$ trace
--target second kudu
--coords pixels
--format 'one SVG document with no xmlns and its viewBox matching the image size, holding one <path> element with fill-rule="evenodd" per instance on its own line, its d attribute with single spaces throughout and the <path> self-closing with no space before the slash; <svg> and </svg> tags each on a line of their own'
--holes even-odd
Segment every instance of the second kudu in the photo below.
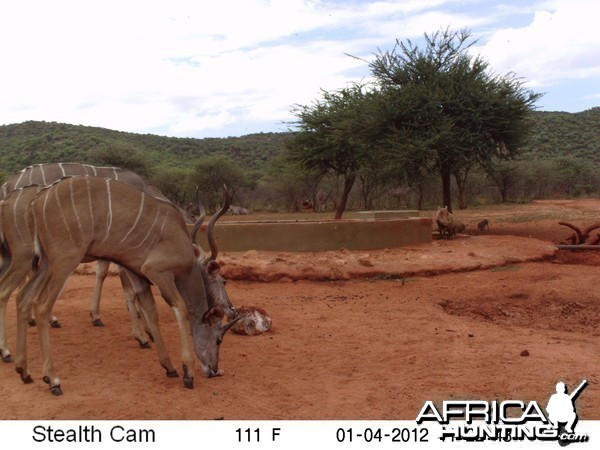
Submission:
<svg viewBox="0 0 600 450">
<path fill-rule="evenodd" d="M 4 362 L 12 362 L 11 354 L 7 345 L 6 332 L 6 307 L 12 293 L 24 284 L 31 270 L 31 263 L 33 255 L 33 241 L 31 225 L 27 219 L 29 202 L 43 187 L 33 185 L 16 189 L 0 202 L 0 254 L 2 261 L 0 268 L 0 356 Z M 134 275 L 118 265 L 121 281 L 124 289 L 134 337 L 143 349 L 150 347 L 146 336 L 139 327 L 138 318 L 138 309 L 135 304 L 136 296 L 132 286 Z M 233 315 L 231 304 L 218 274 L 218 265 L 215 261 L 210 265 L 206 262 L 208 285 L 214 285 L 213 290 L 218 303 L 222 305 L 229 316 Z M 102 283 L 107 272 L 109 261 L 100 260 L 97 266 L 103 270 L 98 271 L 92 304 L 92 311 L 100 312 L 98 308 Z M 56 320 L 52 316 L 51 327 L 55 326 Z M 209 276 L 217 270 L 217 276 Z M 213 252 L 216 258 L 216 247 Z M 213 232 L 210 226 L 209 234 Z M 92 260 L 88 258 L 82 262 Z M 145 324 L 146 331 L 149 326 Z"/>
<path fill-rule="evenodd" d="M 6 307 L 12 293 L 24 284 L 31 270 L 31 265 L 33 254 L 33 244 L 31 224 L 27 217 L 29 201 L 42 189 L 40 186 L 32 185 L 12 191 L 4 200 L 0 201 L 0 254 L 2 261 L 0 268 L 0 356 L 4 362 L 12 362 L 11 354 L 7 344 L 6 331 Z M 142 348 L 149 348 L 149 344 L 145 335 L 139 327 L 137 315 L 138 311 L 135 305 L 136 294 L 133 290 L 131 278 L 136 276 L 132 274 L 128 274 L 126 270 L 119 268 L 119 273 L 124 289 L 130 316 L 134 336 Z M 50 322 L 52 327 L 56 327 L 57 320 L 52 316 Z M 100 261 L 102 266 L 108 268 L 109 261 Z M 96 288 L 99 300 L 98 282 Z M 35 325 L 35 319 L 28 322 Z M 20 294 L 16 294 L 18 299 Z M 146 325 L 146 330 L 150 328 Z"/>
<path fill-rule="evenodd" d="M 130 170 L 117 167 L 104 167 L 78 163 L 65 162 L 61 163 L 49 163 L 32 165 L 9 177 L 0 190 L 0 199 L 7 199 L 15 191 L 31 186 L 45 187 L 65 177 L 80 176 L 96 176 L 114 179 L 129 185 L 156 198 L 168 201 L 161 191 L 145 182 L 138 174 Z M 90 315 L 94 326 L 103 326 L 100 316 L 100 301 L 103 283 L 108 273 L 109 261 L 98 260 L 96 268 L 96 281 L 93 292 L 90 308 Z M 135 322 L 131 321 L 134 328 L 134 335 L 142 347 L 147 345 Z M 14 215 L 24 214 L 23 201 L 11 206 L 10 212 Z M 196 223 L 195 217 L 185 210 L 177 208 L 188 223 Z M 133 314 L 131 307 L 132 298 L 126 290 L 126 296 L 130 313 Z M 12 226 L 11 220 L 3 225 L 0 220 L 0 226 L 8 227 Z M 53 326 L 59 326 L 57 321 L 53 316 L 52 321 Z M 0 265 L 0 273 L 5 265 L 5 260 Z M 18 221 L 15 217 L 14 222 Z"/>
<path fill-rule="evenodd" d="M 32 165 L 9 177 L 0 190 L 3 199 L 0 203 L 0 294 L 0 356 L 4 362 L 13 361 L 6 343 L 5 307 L 12 292 L 24 283 L 31 265 L 32 241 L 25 219 L 28 204 L 34 194 L 40 189 L 65 177 L 74 176 L 100 176 L 120 181 L 161 200 L 169 201 L 159 190 L 145 182 L 139 175 L 129 170 L 116 167 L 100 167 L 77 163 L 49 163 Z M 234 311 L 224 286 L 224 280 L 219 274 L 219 266 L 216 262 L 217 251 L 213 233 L 214 221 L 218 216 L 211 221 L 208 228 L 208 241 L 211 247 L 211 257 L 206 259 L 206 271 L 205 276 L 208 287 L 229 318 L 234 317 Z M 119 267 L 119 274 L 124 290 L 134 336 L 141 348 L 150 348 L 147 338 L 140 328 L 138 322 L 138 312 L 135 306 L 135 296 L 131 287 L 131 276 Z M 98 327 L 103 325 L 100 316 L 100 301 L 103 283 L 108 273 L 109 261 L 97 259 L 96 278 L 90 309 L 91 322 Z M 183 209 L 176 207 L 188 223 L 196 223 L 195 217 Z M 60 325 L 53 315 L 50 321 L 53 327 Z M 31 323 L 35 324 L 32 318 Z"/>
<path fill-rule="evenodd" d="M 223 374 L 218 367 L 219 349 L 224 336 L 237 319 L 222 325 L 223 308 L 216 304 L 205 284 L 206 272 L 206 261 L 200 248 L 192 242 L 202 222 L 195 223 L 191 238 L 183 218 L 172 204 L 162 201 L 115 180 L 90 176 L 64 179 L 43 190 L 31 201 L 29 210 L 34 232 L 34 270 L 21 292 L 17 303 L 17 346 L 15 359 L 16 369 L 24 382 L 31 382 L 31 377 L 27 365 L 26 336 L 27 318 L 33 308 L 36 316 L 41 348 L 43 378 L 54 394 L 61 395 L 60 381 L 52 361 L 49 336 L 49 316 L 67 278 L 85 257 L 112 261 L 124 267 L 137 276 L 134 288 L 144 314 L 151 316 L 148 322 L 152 334 L 159 333 L 154 300 L 148 288 L 150 282 L 154 284 L 171 308 L 178 325 L 182 349 L 184 386 L 193 388 L 194 368 L 194 349 L 204 375 L 210 377 Z M 176 373 L 164 346 L 156 344 L 160 362 L 170 376 Z M 227 195 L 226 208 L 231 199 Z"/>
</svg>

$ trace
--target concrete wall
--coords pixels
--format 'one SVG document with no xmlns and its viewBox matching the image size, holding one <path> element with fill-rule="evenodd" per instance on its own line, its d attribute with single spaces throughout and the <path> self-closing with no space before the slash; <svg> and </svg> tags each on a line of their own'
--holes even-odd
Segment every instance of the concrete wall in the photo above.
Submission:
<svg viewBox="0 0 600 450">
<path fill-rule="evenodd" d="M 370 220 L 286 221 L 224 222 L 215 224 L 215 238 L 220 251 L 243 251 L 254 250 L 267 251 L 312 252 L 344 249 L 361 250 L 391 248 L 430 242 L 432 237 L 432 220 L 428 218 L 411 218 L 405 219 Z M 208 249 L 205 230 L 199 236 L 199 241 L 203 249 Z"/>
<path fill-rule="evenodd" d="M 381 211 L 360 211 L 356 213 L 359 218 L 364 219 L 394 219 L 419 217 L 419 210 L 383 210 Z"/>
</svg>

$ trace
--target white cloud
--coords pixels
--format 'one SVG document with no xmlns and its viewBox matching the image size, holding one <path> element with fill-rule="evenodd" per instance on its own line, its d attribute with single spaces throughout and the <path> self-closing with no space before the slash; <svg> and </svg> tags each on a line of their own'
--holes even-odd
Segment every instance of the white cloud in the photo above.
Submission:
<svg viewBox="0 0 600 450">
<path fill-rule="evenodd" d="M 524 27 L 500 29 L 493 33 L 481 50 L 483 54 L 498 72 L 514 71 L 518 76 L 524 77 L 532 87 L 548 87 L 561 80 L 600 76 L 600 34 L 597 29 L 597 21 L 600 16 L 600 2 L 593 0 L 557 0 L 540 4 L 530 24 Z"/>
<path fill-rule="evenodd" d="M 289 121 L 293 104 L 307 104 L 320 95 L 320 88 L 332 90 L 369 76 L 367 64 L 344 55 L 348 53 L 369 60 L 378 48 L 389 50 L 397 39 L 417 38 L 447 26 L 457 30 L 466 26 L 488 38 L 480 49 L 497 72 L 512 70 L 531 81 L 531 85 L 548 85 L 563 77 L 597 76 L 600 47 L 595 27 L 600 2 L 579 0 L 543 2 L 537 6 L 489 2 L 492 6 L 482 14 L 479 4 L 454 0 L 338 1 L 324 0 L 222 0 L 214 3 L 189 0 L 69 1 L 23 0 L 4 4 L 0 20 L 0 59 L 4 65 L 0 75 L 0 122 L 11 123 L 26 120 L 50 120 L 99 126 L 131 131 L 161 130 L 161 134 L 188 136 L 220 135 L 222 127 L 247 131 L 248 127 L 263 127 L 262 132 L 281 128 L 281 121 Z M 524 18 L 522 9 L 539 11 L 527 26 L 493 30 L 494 23 L 518 12 Z"/>
</svg>

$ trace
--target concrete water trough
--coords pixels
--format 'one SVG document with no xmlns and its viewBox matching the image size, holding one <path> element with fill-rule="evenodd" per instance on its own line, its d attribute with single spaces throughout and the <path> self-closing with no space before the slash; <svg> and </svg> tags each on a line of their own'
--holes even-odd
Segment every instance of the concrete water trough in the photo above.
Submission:
<svg viewBox="0 0 600 450">
<path fill-rule="evenodd" d="M 298 220 L 219 222 L 215 225 L 214 234 L 220 251 L 246 251 L 250 250 L 267 251 L 314 252 L 344 249 L 355 250 L 363 250 L 393 248 L 430 242 L 432 238 L 432 220 L 428 218 L 412 217 L 401 219 Z M 207 249 L 206 235 L 204 231 L 197 237 L 202 248 Z"/>
<path fill-rule="evenodd" d="M 404 219 L 408 218 L 419 217 L 420 215 L 419 210 L 377 210 L 373 211 L 360 211 L 355 214 L 362 219 Z"/>
</svg>

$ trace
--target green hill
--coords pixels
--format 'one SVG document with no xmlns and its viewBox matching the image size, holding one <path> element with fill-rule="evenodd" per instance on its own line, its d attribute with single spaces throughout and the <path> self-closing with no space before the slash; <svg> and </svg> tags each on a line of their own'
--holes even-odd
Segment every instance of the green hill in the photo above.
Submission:
<svg viewBox="0 0 600 450">
<path fill-rule="evenodd" d="M 600 106 L 578 113 L 554 112 L 533 112 L 534 127 L 528 146 L 524 149 L 526 154 L 542 157 L 570 156 L 589 160 L 596 163 L 600 163 Z"/>
<path fill-rule="evenodd" d="M 243 168 L 263 171 L 272 158 L 281 154 L 292 133 L 260 133 L 239 137 L 198 139 L 165 137 L 156 135 L 121 132 L 102 128 L 48 122 L 30 121 L 19 124 L 0 126 L 0 167 L 4 173 L 12 173 L 28 165 L 44 162 L 75 161 L 95 163 L 98 153 L 109 149 L 141 152 L 151 166 L 185 167 L 190 161 L 203 156 L 221 154 L 228 156 Z M 525 155 L 541 157 L 572 156 L 600 163 L 600 106 L 578 113 L 554 112 L 533 112 L 535 126 L 528 145 L 524 150 Z"/>
<path fill-rule="evenodd" d="M 120 132 L 102 128 L 55 123 L 30 121 L 25 123 L 0 126 L 0 178 L 34 163 L 72 161 L 94 164 L 119 164 L 136 170 L 166 191 L 176 184 L 168 194 L 173 199 L 189 201 L 193 194 L 183 181 L 201 158 L 208 156 L 222 156 L 241 168 L 241 173 L 250 174 L 251 183 L 245 183 L 245 190 L 240 191 L 246 206 L 256 209 L 292 209 L 297 207 L 298 199 L 314 195 L 302 174 L 273 168 L 271 163 L 285 152 L 286 144 L 292 137 L 293 133 L 259 133 L 239 137 L 195 139 Z M 534 125 L 528 144 L 523 150 L 523 162 L 514 165 L 509 196 L 517 200 L 537 198 L 600 194 L 600 176 L 597 168 L 600 164 L 600 106 L 578 113 L 536 111 L 531 114 Z M 473 197 L 481 197 L 496 202 L 498 186 L 491 184 L 482 171 L 476 172 L 469 178 Z M 435 179 L 424 187 L 423 196 L 425 202 L 436 203 L 439 187 Z M 114 162 L 114 155 L 134 156 L 125 162 Z M 354 205 L 361 208 L 361 198 L 356 187 Z M 216 180 L 204 182 L 215 190 Z M 379 207 L 389 207 L 382 196 Z"/>
<path fill-rule="evenodd" d="M 151 166 L 184 167 L 192 160 L 209 155 L 220 154 L 229 156 L 242 167 L 248 169 L 263 170 L 270 159 L 280 154 L 285 146 L 285 142 L 291 135 L 287 133 L 267 133 L 253 134 L 240 137 L 199 139 L 183 138 L 175 138 L 146 134 L 139 134 L 115 131 L 102 128 L 47 122 L 30 121 L 19 124 L 0 126 L 0 167 L 4 173 L 13 173 L 31 164 L 47 162 L 75 161 L 79 162 L 96 163 L 98 154 L 107 150 L 130 152 L 140 152 Z"/>
</svg>

